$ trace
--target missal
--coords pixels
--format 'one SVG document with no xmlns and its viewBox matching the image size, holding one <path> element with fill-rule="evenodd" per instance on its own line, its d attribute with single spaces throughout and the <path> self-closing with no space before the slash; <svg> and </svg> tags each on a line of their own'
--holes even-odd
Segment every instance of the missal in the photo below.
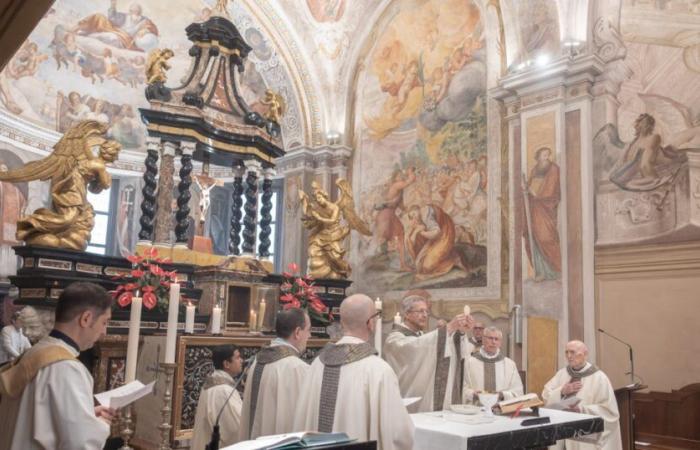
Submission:
<svg viewBox="0 0 700 450">
<path fill-rule="evenodd" d="M 530 393 L 520 396 L 499 402 L 496 405 L 502 414 L 508 414 L 520 409 L 537 407 L 545 405 L 536 393 Z"/>
<path fill-rule="evenodd" d="M 346 433 L 297 432 L 285 434 L 269 436 L 262 436 L 254 440 L 245 441 L 226 447 L 223 450 L 286 450 L 312 448 L 336 444 L 350 443 L 356 440 L 348 437 Z"/>
</svg>

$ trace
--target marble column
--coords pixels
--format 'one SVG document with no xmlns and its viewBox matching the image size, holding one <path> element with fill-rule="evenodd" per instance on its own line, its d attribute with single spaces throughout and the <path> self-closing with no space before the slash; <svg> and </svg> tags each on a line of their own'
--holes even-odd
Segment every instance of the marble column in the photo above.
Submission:
<svg viewBox="0 0 700 450">
<path fill-rule="evenodd" d="M 261 208 L 261 215 L 259 241 L 258 254 L 263 259 L 269 259 L 271 242 L 270 240 L 272 216 L 271 217 L 272 204 L 271 200 L 273 195 L 272 188 L 272 178 L 276 172 L 271 168 L 264 169 L 264 180 L 262 185 Z"/>
<path fill-rule="evenodd" d="M 180 180 L 178 186 L 177 211 L 175 217 L 176 222 L 175 229 L 176 242 L 175 246 L 181 248 L 187 248 L 189 231 L 189 220 L 190 211 L 189 204 L 191 197 L 190 188 L 192 181 L 191 173 L 193 168 L 192 163 L 192 156 L 196 147 L 196 142 L 183 141 L 181 144 L 181 167 L 179 173 Z"/>
<path fill-rule="evenodd" d="M 147 137 L 147 155 L 145 161 L 145 171 L 143 177 L 144 184 L 142 190 L 141 214 L 140 221 L 139 244 L 146 245 L 150 245 L 153 240 L 153 233 L 156 210 L 156 191 L 158 171 L 157 163 L 159 156 L 161 144 L 161 138 Z"/>
<path fill-rule="evenodd" d="M 232 195 L 230 229 L 229 256 L 235 256 L 240 255 L 241 233 L 243 197 L 244 188 L 243 187 L 243 177 L 245 169 L 241 166 L 234 166 L 233 171 L 234 179 Z"/>
<path fill-rule="evenodd" d="M 258 205 L 257 197 L 258 191 L 258 179 L 261 172 L 261 163 L 255 160 L 249 160 L 245 162 L 246 177 L 245 182 L 245 203 L 244 208 L 245 214 L 243 220 L 243 237 L 242 250 L 243 256 L 250 257 L 255 257 L 255 251 Z"/>
<path fill-rule="evenodd" d="M 162 153 L 160 169 L 160 176 L 158 182 L 157 204 L 154 245 L 171 245 L 171 232 L 173 229 L 173 199 L 174 177 L 174 158 L 178 144 L 171 142 L 164 142 L 162 147 Z"/>
</svg>

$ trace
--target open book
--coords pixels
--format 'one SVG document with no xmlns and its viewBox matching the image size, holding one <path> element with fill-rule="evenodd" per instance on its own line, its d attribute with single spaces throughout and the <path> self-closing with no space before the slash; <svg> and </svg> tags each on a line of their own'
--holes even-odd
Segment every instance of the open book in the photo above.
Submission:
<svg viewBox="0 0 700 450">
<path fill-rule="evenodd" d="M 520 396 L 507 400 L 502 401 L 496 404 L 500 410 L 504 414 L 508 414 L 514 412 L 519 409 L 525 408 L 529 408 L 541 406 L 544 404 L 540 399 L 536 393 L 531 393 Z"/>
<path fill-rule="evenodd" d="M 293 433 L 269 436 L 262 436 L 254 440 L 245 441 L 226 447 L 221 450 L 282 450 L 301 449 L 353 442 L 356 439 L 351 439 L 344 433 L 297 432 Z"/>
</svg>

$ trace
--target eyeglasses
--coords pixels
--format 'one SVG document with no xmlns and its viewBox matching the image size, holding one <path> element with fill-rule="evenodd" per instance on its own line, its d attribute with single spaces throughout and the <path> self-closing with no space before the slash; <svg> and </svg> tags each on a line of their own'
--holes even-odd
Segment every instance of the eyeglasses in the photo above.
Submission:
<svg viewBox="0 0 700 450">
<path fill-rule="evenodd" d="M 381 317 L 382 312 L 381 311 L 377 311 L 376 313 L 371 316 L 367 319 L 366 324 L 369 325 L 370 321 L 378 317 Z"/>
<path fill-rule="evenodd" d="M 430 311 L 422 309 L 424 310 L 408 310 L 407 313 L 415 313 L 421 315 L 429 315 L 429 312 Z"/>
</svg>

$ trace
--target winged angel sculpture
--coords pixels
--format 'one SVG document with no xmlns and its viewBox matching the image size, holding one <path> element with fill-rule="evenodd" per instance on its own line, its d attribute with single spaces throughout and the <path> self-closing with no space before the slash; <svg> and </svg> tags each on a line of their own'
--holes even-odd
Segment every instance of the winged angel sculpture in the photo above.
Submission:
<svg viewBox="0 0 700 450">
<path fill-rule="evenodd" d="M 351 267 L 344 259 L 346 251 L 343 244 L 345 239 L 353 229 L 367 236 L 371 235 L 368 225 L 356 214 L 350 184 L 344 179 L 337 179 L 336 184 L 340 191 L 340 199 L 335 202 L 330 201 L 328 194 L 316 182 L 312 182 L 312 191 L 311 198 L 304 192 L 300 191 L 300 201 L 302 208 L 302 221 L 304 225 L 310 232 L 308 250 L 308 274 L 315 278 L 328 278 L 335 279 L 348 278 L 351 273 Z M 347 225 L 340 223 L 344 217 Z"/>
<path fill-rule="evenodd" d="M 54 148 L 53 152 L 47 157 L 37 161 L 30 162 L 20 168 L 6 172 L 0 173 L 0 181 L 19 182 L 38 180 L 51 180 L 50 188 L 52 203 L 51 208 L 38 208 L 33 214 L 21 218 L 17 224 L 16 238 L 32 245 L 85 251 L 89 240 L 94 223 L 94 211 L 87 199 L 87 191 L 98 193 L 111 187 L 111 177 L 106 169 L 106 164 L 116 160 L 121 147 L 117 141 L 106 139 L 107 125 L 93 120 L 81 121 L 68 130 Z M 97 156 L 92 150 L 98 146 Z"/>
</svg>

